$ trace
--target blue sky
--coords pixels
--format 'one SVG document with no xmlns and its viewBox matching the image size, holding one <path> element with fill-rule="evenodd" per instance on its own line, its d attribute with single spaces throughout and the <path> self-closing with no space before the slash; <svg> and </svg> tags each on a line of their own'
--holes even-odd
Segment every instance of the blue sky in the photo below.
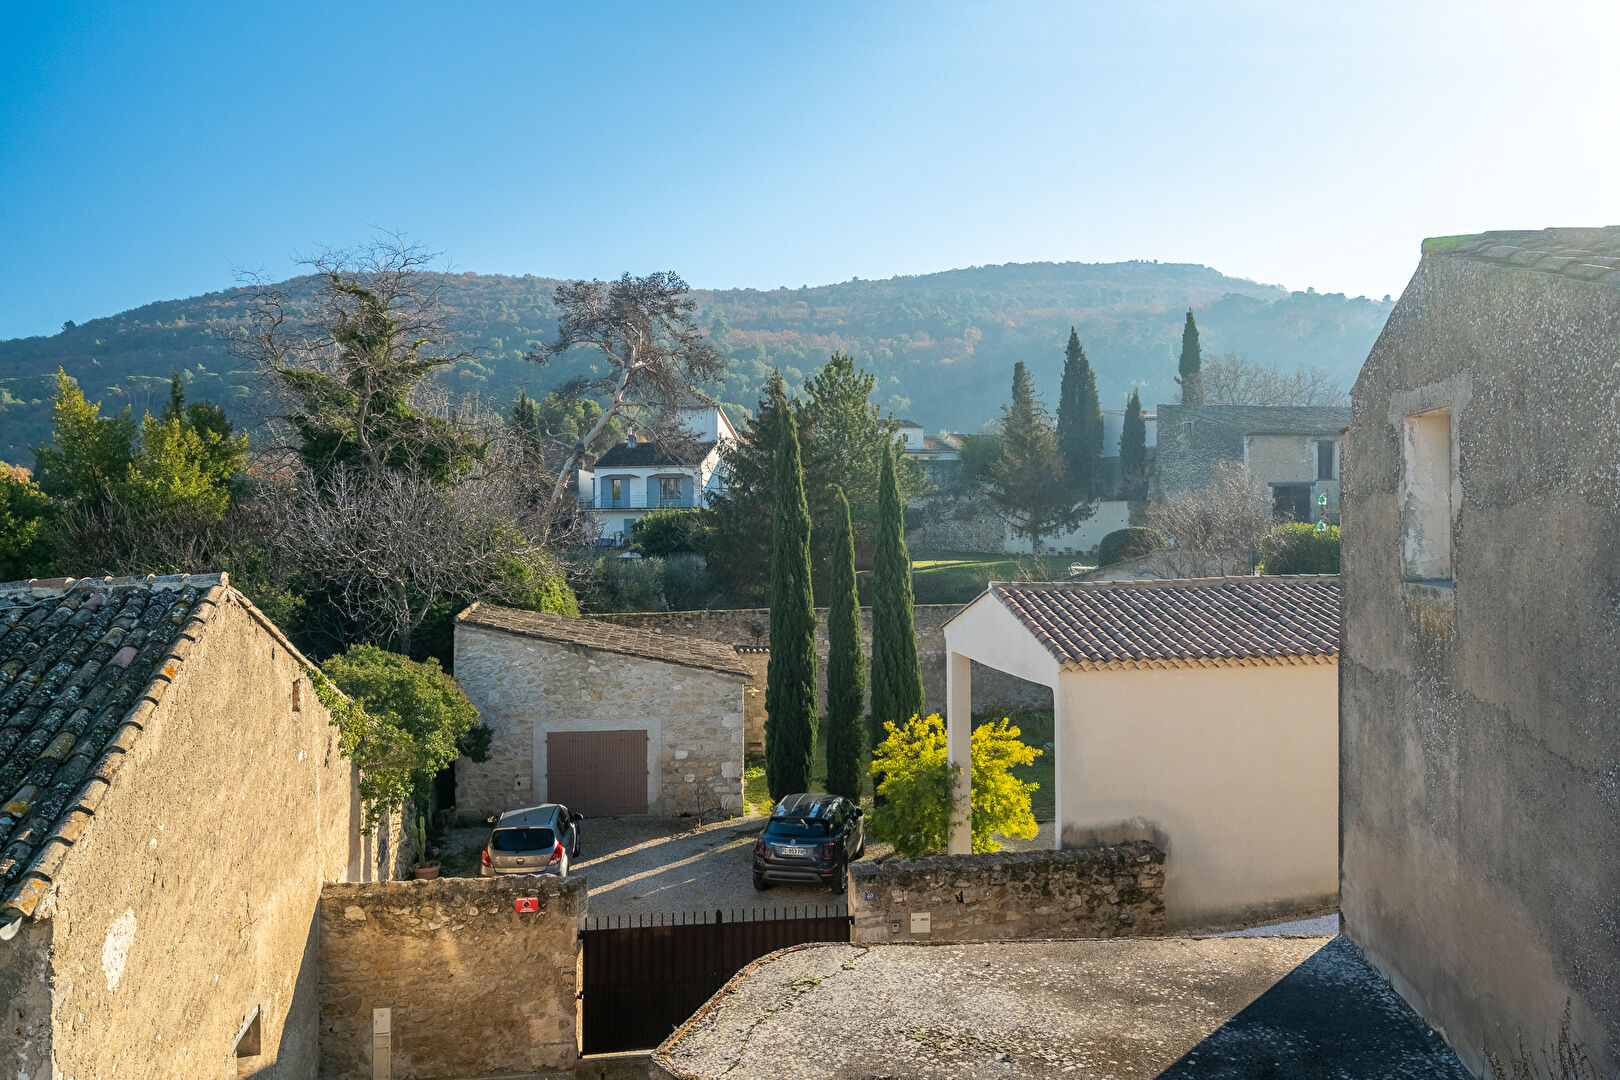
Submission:
<svg viewBox="0 0 1620 1080">
<path fill-rule="evenodd" d="M 1425 236 L 1496 228 L 1615 223 L 1620 143 L 1609 48 L 1620 25 L 1619 5 L 1455 3 L 561 4 L 89 4 L 8 3 L 0 11 L 0 338 L 39 333 L 148 302 L 228 287 L 237 267 L 288 275 L 299 252 L 363 240 L 374 226 L 404 231 L 461 270 L 583 277 L 674 268 L 699 287 L 794 286 L 1012 261 L 1153 259 L 1198 262 L 1262 281 L 1375 296 L 1401 291 Z"/>
</svg>

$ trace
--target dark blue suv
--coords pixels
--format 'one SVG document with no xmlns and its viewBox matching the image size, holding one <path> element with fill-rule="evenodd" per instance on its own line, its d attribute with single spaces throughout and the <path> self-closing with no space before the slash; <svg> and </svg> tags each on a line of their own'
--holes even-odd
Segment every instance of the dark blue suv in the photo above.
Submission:
<svg viewBox="0 0 1620 1080">
<path fill-rule="evenodd" d="M 848 863 L 859 858 L 864 851 L 864 812 L 860 806 L 840 796 L 823 793 L 789 795 L 777 803 L 754 849 L 753 878 L 755 890 L 765 890 L 775 883 L 830 885 L 834 893 L 843 893 L 847 887 Z"/>
</svg>

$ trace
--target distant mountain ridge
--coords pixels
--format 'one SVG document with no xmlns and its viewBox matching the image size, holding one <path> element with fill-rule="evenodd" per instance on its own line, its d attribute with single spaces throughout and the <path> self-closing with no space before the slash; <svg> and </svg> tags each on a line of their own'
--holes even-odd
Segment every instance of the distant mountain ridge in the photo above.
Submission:
<svg viewBox="0 0 1620 1080">
<path fill-rule="evenodd" d="M 725 382 L 707 389 L 724 402 L 752 408 L 772 368 L 779 366 L 794 389 L 834 351 L 848 352 L 878 376 L 876 402 L 930 430 L 976 430 L 995 417 L 1007 397 L 1013 363 L 1024 359 L 1049 407 L 1054 409 L 1068 328 L 1075 325 L 1095 369 L 1104 408 L 1119 408 L 1134 384 L 1147 404 L 1173 401 L 1182 321 L 1188 306 L 1196 312 L 1206 356 L 1235 351 L 1286 369 L 1315 365 L 1350 384 L 1392 308 L 1391 302 L 1285 289 L 1232 277 L 1201 265 L 1134 261 L 1108 264 L 1040 263 L 976 267 L 923 275 L 788 289 L 693 290 L 705 325 L 729 364 Z M 81 324 L 56 335 L 0 341 L 0 458 L 30 464 L 29 447 L 49 438 L 51 377 L 60 366 L 108 409 L 158 410 L 173 366 L 185 372 L 191 396 L 215 399 L 244 422 L 262 401 L 255 373 L 244 370 L 214 329 L 241 325 L 247 313 L 246 299 L 232 290 L 151 304 Z M 477 348 L 478 358 L 444 377 L 451 389 L 504 402 L 525 387 L 532 396 L 593 365 L 591 353 L 572 354 L 544 369 L 522 359 L 531 343 L 553 333 L 555 278 L 467 274 L 444 275 L 446 309 L 459 345 Z"/>
</svg>

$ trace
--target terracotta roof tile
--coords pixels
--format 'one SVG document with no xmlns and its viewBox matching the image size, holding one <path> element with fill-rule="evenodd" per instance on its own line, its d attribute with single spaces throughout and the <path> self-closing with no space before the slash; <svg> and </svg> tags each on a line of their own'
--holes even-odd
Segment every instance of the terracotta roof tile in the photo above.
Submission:
<svg viewBox="0 0 1620 1080">
<path fill-rule="evenodd" d="M 177 656 L 176 645 L 187 625 L 212 605 L 211 590 L 223 587 L 223 575 L 41 581 L 0 584 L 0 908 L 30 914 L 69 847 L 76 841 L 141 728 L 132 713 Z"/>
<path fill-rule="evenodd" d="M 685 666 L 701 668 L 747 677 L 752 673 L 738 658 L 732 646 L 709 640 L 628 627 L 589 619 L 534 612 L 476 603 L 457 616 L 457 623 Z"/>
<path fill-rule="evenodd" d="M 1318 662 L 1338 655 L 1340 598 L 1338 577 L 1323 575 L 1040 584 L 992 584 L 990 594 L 1009 609 L 1062 664 L 1079 666 Z"/>
</svg>

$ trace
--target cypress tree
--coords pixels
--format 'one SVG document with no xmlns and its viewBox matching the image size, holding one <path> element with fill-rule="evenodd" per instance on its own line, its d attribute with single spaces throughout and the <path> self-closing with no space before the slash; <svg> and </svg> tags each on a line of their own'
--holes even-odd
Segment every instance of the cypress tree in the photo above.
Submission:
<svg viewBox="0 0 1620 1080">
<path fill-rule="evenodd" d="M 797 426 L 792 409 L 779 401 L 781 424 L 775 455 L 775 498 L 770 569 L 770 653 L 767 671 L 765 736 L 767 783 L 772 800 L 808 789 L 817 721 L 815 622 L 810 571 L 810 519 L 804 491 Z"/>
<path fill-rule="evenodd" d="M 1065 480 L 1070 489 L 1086 501 L 1094 498 L 1101 478 L 1101 460 L 1103 437 L 1103 423 L 1094 372 L 1089 364 L 1075 330 L 1072 326 L 1062 377 L 1056 421 L 1056 434 Z"/>
<path fill-rule="evenodd" d="M 1126 406 L 1120 443 L 1120 460 L 1123 497 L 1129 500 L 1141 500 L 1146 498 L 1146 430 L 1138 391 L 1134 387 Z"/>
<path fill-rule="evenodd" d="M 1059 481 L 1064 470 L 1051 418 L 1035 395 L 1025 363 L 1015 362 L 1011 402 L 1005 406 L 997 426 L 1002 451 L 989 467 L 986 497 L 994 511 L 1006 521 L 1016 535 L 1030 539 L 1034 554 L 1041 554 L 1043 537 L 1075 526 L 1094 515 L 1095 505 Z"/>
<path fill-rule="evenodd" d="M 1190 307 L 1185 319 L 1177 382 L 1182 388 L 1182 404 L 1193 405 L 1204 405 L 1204 396 L 1201 375 L 1201 350 L 1199 333 Z"/>
<path fill-rule="evenodd" d="M 829 572 L 831 594 L 828 627 L 829 640 L 826 744 L 828 791 L 859 801 L 865 769 L 865 734 L 862 715 L 866 681 L 860 635 L 860 613 L 856 585 L 853 536 L 849 506 L 841 490 L 835 492 L 834 531 Z"/>
<path fill-rule="evenodd" d="M 904 541 L 904 521 L 895 472 L 894 448 L 890 446 L 885 453 L 880 480 L 877 527 L 875 539 L 872 602 L 873 634 L 871 665 L 871 711 L 869 719 L 870 747 L 882 743 L 884 722 L 902 723 L 924 710 L 923 688 L 917 652 L 909 555 Z"/>
</svg>

